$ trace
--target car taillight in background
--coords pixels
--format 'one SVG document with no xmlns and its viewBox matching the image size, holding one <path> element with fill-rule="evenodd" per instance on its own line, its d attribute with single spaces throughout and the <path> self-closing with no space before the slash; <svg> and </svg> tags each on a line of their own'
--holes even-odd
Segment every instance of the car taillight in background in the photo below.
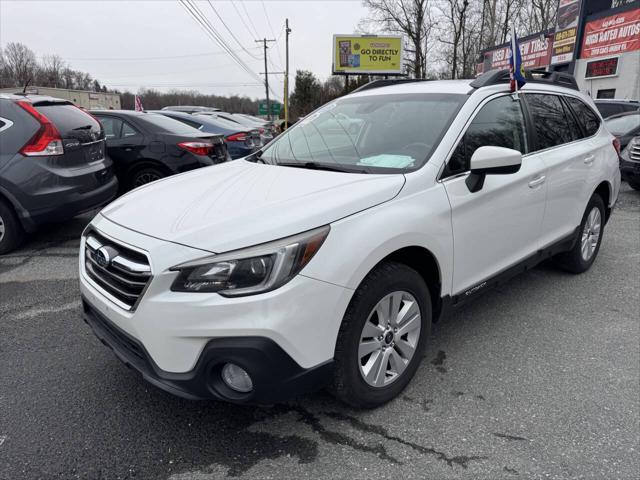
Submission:
<svg viewBox="0 0 640 480">
<path fill-rule="evenodd" d="M 230 135 L 226 137 L 227 142 L 228 141 L 235 141 L 244 142 L 248 139 L 246 133 L 235 133 L 237 134 Z"/>
<path fill-rule="evenodd" d="M 621 147 L 619 139 L 616 137 L 614 137 L 614 138 L 612 141 L 613 146 L 619 157 L 620 153 L 620 147 Z"/>
<path fill-rule="evenodd" d="M 60 133 L 50 120 L 44 115 L 36 110 L 30 102 L 21 100 L 15 103 L 32 116 L 40 125 L 39 129 L 29 141 L 24 145 L 19 152 L 26 156 L 38 156 L 61 155 L 65 154 Z"/>
<path fill-rule="evenodd" d="M 179 147 L 192 153 L 199 155 L 210 155 L 213 151 L 213 144 L 208 142 L 183 142 L 178 144 L 178 148 Z"/>
</svg>

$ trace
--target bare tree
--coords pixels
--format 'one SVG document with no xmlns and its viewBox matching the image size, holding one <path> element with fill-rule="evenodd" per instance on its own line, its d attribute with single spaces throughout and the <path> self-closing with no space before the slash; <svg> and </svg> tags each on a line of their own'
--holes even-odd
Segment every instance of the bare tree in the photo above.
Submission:
<svg viewBox="0 0 640 480">
<path fill-rule="evenodd" d="M 35 53 L 22 43 L 10 42 L 5 46 L 5 60 L 12 82 L 18 86 L 23 86 L 32 81 L 36 74 L 37 66 Z"/>
<path fill-rule="evenodd" d="M 370 21 L 380 24 L 383 30 L 392 33 L 401 33 L 406 35 L 410 47 L 405 50 L 413 56 L 413 61 L 409 66 L 410 73 L 416 78 L 424 78 L 426 73 L 426 60 L 430 45 L 429 39 L 433 25 L 433 21 L 430 15 L 429 0 L 364 0 L 364 5 L 369 8 L 371 16 Z"/>
<path fill-rule="evenodd" d="M 42 62 L 40 66 L 41 76 L 40 74 L 41 80 L 38 82 L 44 86 L 49 86 L 57 88 L 61 87 L 63 83 L 63 72 L 66 67 L 65 63 L 59 55 L 44 55 L 42 58 Z"/>
</svg>

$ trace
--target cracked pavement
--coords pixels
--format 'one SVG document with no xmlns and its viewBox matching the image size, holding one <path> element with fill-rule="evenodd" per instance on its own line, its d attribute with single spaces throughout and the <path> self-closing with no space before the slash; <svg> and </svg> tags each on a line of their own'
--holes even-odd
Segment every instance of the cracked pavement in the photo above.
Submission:
<svg viewBox="0 0 640 480">
<path fill-rule="evenodd" d="M 412 383 L 396 400 L 377 410 L 353 411 L 322 392 L 282 404 L 263 407 L 185 401 L 158 390 L 120 363 L 92 334 L 80 318 L 77 273 L 78 238 L 91 213 L 37 233 L 21 250 L 0 258 L 0 480 L 68 478 L 206 480 L 229 477 L 258 479 L 377 478 L 430 479 L 603 478 L 635 479 L 640 468 L 640 307 L 640 195 L 624 184 L 619 203 L 607 228 L 600 254 L 592 269 L 582 276 L 569 275 L 545 263 L 457 311 L 434 327 L 424 360 Z"/>
</svg>

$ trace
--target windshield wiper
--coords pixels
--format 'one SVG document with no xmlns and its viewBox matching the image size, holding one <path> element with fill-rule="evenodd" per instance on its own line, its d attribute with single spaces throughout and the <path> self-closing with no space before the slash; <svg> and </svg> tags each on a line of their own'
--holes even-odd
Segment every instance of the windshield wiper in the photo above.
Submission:
<svg viewBox="0 0 640 480">
<path fill-rule="evenodd" d="M 335 164 L 320 163 L 312 161 L 306 162 L 280 162 L 276 163 L 276 165 L 289 167 L 302 168 L 317 170 L 332 171 L 336 172 L 349 173 L 369 173 L 368 170 L 364 169 L 351 168 L 342 166 Z"/>
</svg>

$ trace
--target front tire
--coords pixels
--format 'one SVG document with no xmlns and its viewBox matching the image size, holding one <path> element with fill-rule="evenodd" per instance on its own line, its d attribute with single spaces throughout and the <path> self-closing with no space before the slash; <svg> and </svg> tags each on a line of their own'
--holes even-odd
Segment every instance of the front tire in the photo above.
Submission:
<svg viewBox="0 0 640 480">
<path fill-rule="evenodd" d="M 419 273 L 405 265 L 393 262 L 384 262 L 375 268 L 363 281 L 356 291 L 345 314 L 338 336 L 334 358 L 335 368 L 331 391 L 342 401 L 356 408 L 374 408 L 392 400 L 407 386 L 418 368 L 431 327 L 432 311 L 429 290 Z"/>
<path fill-rule="evenodd" d="M 571 250 L 558 256 L 558 261 L 561 267 L 570 272 L 576 274 L 585 272 L 591 267 L 597 256 L 601 245 L 604 227 L 605 213 L 605 206 L 603 200 L 598 194 L 594 194 L 589 201 L 579 228 L 579 236 L 575 244 Z"/>
<path fill-rule="evenodd" d="M 135 171 L 129 183 L 129 191 L 143 185 L 159 180 L 165 177 L 165 173 L 158 169 L 153 167 L 147 167 Z"/>
</svg>

